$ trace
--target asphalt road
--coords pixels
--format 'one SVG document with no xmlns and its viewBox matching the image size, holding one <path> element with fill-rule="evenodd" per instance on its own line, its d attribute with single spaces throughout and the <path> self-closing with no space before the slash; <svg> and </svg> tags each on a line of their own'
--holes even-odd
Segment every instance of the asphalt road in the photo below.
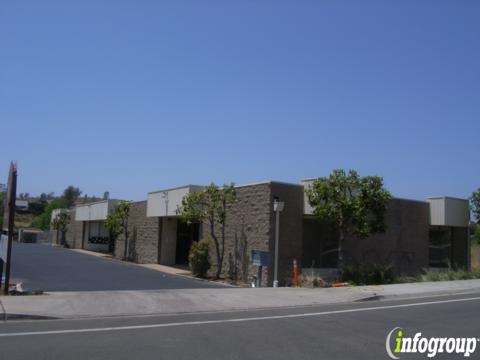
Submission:
<svg viewBox="0 0 480 360">
<path fill-rule="evenodd" d="M 168 274 L 140 267 L 135 264 L 88 255 L 62 248 L 52 247 L 48 245 L 36 244 L 22 244 L 14 243 L 12 251 L 12 280 L 21 281 L 25 290 L 60 291 L 88 291 L 121 290 L 177 289 L 220 287 L 223 285 Z"/>
<path fill-rule="evenodd" d="M 385 345 L 387 334 L 395 327 L 402 327 L 406 336 L 413 336 L 417 331 L 426 337 L 480 337 L 480 294 L 470 294 L 444 297 L 411 299 L 402 301 L 371 301 L 358 303 L 304 307 L 270 310 L 178 315 L 68 320 L 56 320 L 4 322 L 0 328 L 0 347 L 2 354 L 8 354 L 8 359 L 130 359 L 283 359 L 388 359 Z M 427 355 L 400 354 L 402 359 L 427 359 Z M 462 355 L 453 354 L 448 356 L 437 355 L 434 359 L 465 359 Z M 470 357 L 474 359 L 480 356 L 480 346 Z"/>
</svg>

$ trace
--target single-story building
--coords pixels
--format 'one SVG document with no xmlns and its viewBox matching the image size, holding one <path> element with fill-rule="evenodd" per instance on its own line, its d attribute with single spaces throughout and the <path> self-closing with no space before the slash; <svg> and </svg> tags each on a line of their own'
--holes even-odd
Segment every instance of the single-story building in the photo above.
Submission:
<svg viewBox="0 0 480 360">
<path fill-rule="evenodd" d="M 110 239 L 110 235 L 104 224 L 108 214 L 115 208 L 119 201 L 109 199 L 86 204 L 78 205 L 68 210 L 70 215 L 70 221 L 68 225 L 68 229 L 66 235 L 66 243 L 69 247 L 101 252 L 113 252 L 115 243 L 113 239 Z M 52 211 L 52 221 L 58 214 L 61 210 L 60 209 Z"/>
<path fill-rule="evenodd" d="M 273 205 L 275 200 L 283 202 L 284 207 L 279 216 L 279 284 L 290 284 L 294 259 L 303 268 L 329 271 L 336 268 L 338 257 L 337 247 L 338 239 L 336 229 L 317 220 L 313 215 L 304 190 L 313 180 L 305 180 L 298 184 L 271 181 L 235 186 L 237 199 L 227 210 L 225 254 L 222 275 L 249 282 L 258 269 L 251 262 L 251 250 L 267 251 L 273 256 L 275 248 L 275 231 L 276 219 Z M 344 262 L 391 264 L 396 274 L 414 274 L 429 267 L 440 268 L 450 266 L 469 268 L 469 242 L 468 233 L 469 213 L 468 200 L 445 197 L 439 197 L 421 201 L 393 198 L 388 207 L 386 217 L 387 232 L 364 239 L 347 238 L 344 245 Z M 204 186 L 188 185 L 148 193 L 146 201 L 132 203 L 130 213 L 129 257 L 138 263 L 153 263 L 182 266 L 188 264 L 188 253 L 192 243 L 210 236 L 206 224 L 187 224 L 182 222 L 177 212 L 185 195 L 203 190 Z M 113 250 L 97 240 L 109 236 L 102 225 L 107 213 L 116 205 L 111 200 L 78 206 L 71 210 L 73 214 L 67 235 L 67 242 L 70 246 L 98 251 Z M 121 235 L 115 242 L 114 256 L 123 258 L 125 240 Z M 273 265 L 264 269 L 263 284 L 271 284 L 273 280 Z"/>
</svg>

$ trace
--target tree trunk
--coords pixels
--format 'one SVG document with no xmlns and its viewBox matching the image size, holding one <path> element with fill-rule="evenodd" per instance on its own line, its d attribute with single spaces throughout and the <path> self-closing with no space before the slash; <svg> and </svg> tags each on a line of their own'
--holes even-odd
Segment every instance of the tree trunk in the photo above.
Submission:
<svg viewBox="0 0 480 360">
<path fill-rule="evenodd" d="M 225 253 L 225 224 L 222 224 L 222 237 L 221 242 L 222 240 L 221 247 L 221 253 L 220 260 L 222 265 L 223 265 L 223 261 Z"/>
<path fill-rule="evenodd" d="M 219 279 L 222 269 L 223 262 L 223 258 L 221 257 L 220 246 L 218 239 L 215 233 L 215 231 L 214 220 L 211 219 L 209 220 L 210 224 L 210 234 L 212 238 L 214 241 L 216 253 L 217 267 L 215 275 L 215 279 Z"/>
<path fill-rule="evenodd" d="M 344 265 L 343 246 L 345 238 L 344 231 L 343 227 L 340 226 L 339 229 L 339 233 L 338 252 L 338 264 L 337 266 L 340 271 L 343 269 Z"/>
<path fill-rule="evenodd" d="M 125 231 L 124 236 L 125 236 L 125 240 L 124 255 L 124 260 L 128 260 L 128 235 L 127 231 Z"/>
</svg>

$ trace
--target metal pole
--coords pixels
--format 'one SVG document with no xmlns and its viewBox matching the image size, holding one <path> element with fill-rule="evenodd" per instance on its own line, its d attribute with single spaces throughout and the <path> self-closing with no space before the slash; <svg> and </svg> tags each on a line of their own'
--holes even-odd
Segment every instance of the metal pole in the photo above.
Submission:
<svg viewBox="0 0 480 360">
<path fill-rule="evenodd" d="M 278 267 L 279 247 L 279 218 L 280 212 L 278 208 L 277 207 L 276 214 L 275 235 L 275 243 L 274 264 L 274 276 L 273 287 L 278 287 Z"/>
<path fill-rule="evenodd" d="M 9 207 L 8 232 L 8 237 L 7 256 L 5 277 L 4 294 L 8 296 L 9 290 L 10 273 L 11 261 L 11 254 L 13 237 L 14 223 L 15 210 L 16 194 L 17 170 L 15 165 L 12 174 L 12 178 L 11 189 L 9 189 L 10 195 L 10 201 L 8 205 Z"/>
</svg>

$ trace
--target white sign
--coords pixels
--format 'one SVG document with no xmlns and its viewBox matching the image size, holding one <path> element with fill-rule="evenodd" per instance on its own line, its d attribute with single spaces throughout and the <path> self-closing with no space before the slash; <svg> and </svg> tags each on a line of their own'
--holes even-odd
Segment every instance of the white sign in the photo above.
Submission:
<svg viewBox="0 0 480 360">
<path fill-rule="evenodd" d="M 0 258 L 4 260 L 6 263 L 7 259 L 7 254 L 8 240 L 8 236 L 6 235 L 1 235 L 0 240 Z"/>
</svg>

